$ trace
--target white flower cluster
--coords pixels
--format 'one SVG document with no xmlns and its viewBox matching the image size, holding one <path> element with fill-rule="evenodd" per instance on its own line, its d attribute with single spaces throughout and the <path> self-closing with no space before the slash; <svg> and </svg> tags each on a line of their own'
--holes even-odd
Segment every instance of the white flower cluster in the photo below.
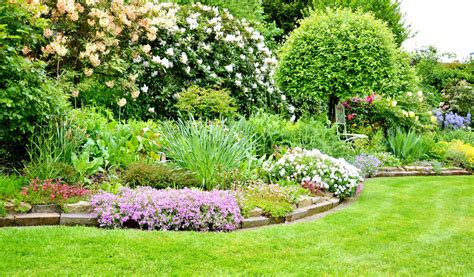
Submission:
<svg viewBox="0 0 474 277">
<path fill-rule="evenodd" d="M 143 77 L 152 91 L 156 91 L 164 85 L 162 80 L 154 77 L 172 75 L 174 80 L 184 79 L 182 83 L 199 83 L 210 86 L 220 84 L 232 91 L 237 100 L 249 107 L 248 102 L 258 103 L 272 99 L 272 105 L 278 104 L 281 100 L 272 78 L 277 64 L 277 59 L 265 44 L 264 37 L 245 20 L 235 19 L 227 10 L 205 6 L 199 3 L 187 7 L 168 3 L 154 5 L 152 9 L 149 28 L 156 28 L 156 35 L 150 39 L 145 36 L 140 39 L 147 46 L 141 48 L 142 52 L 135 55 L 134 60 L 135 64 L 142 64 L 146 74 L 153 78 Z M 156 89 L 152 82 L 156 82 Z"/>
<path fill-rule="evenodd" d="M 313 182 L 321 188 L 332 192 L 337 196 L 342 198 L 352 196 L 355 192 L 358 185 L 363 180 L 359 169 L 342 159 L 337 159 L 322 153 L 318 149 L 308 150 L 298 148 L 294 148 L 283 155 L 281 158 L 274 162 L 268 162 L 264 164 L 264 169 L 273 180 L 286 180 L 298 183 L 309 182 Z"/>
</svg>

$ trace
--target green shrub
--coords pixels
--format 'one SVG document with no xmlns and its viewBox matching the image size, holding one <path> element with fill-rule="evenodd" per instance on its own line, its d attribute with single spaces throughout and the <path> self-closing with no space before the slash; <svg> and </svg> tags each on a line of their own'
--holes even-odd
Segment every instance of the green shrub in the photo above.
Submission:
<svg viewBox="0 0 474 277">
<path fill-rule="evenodd" d="M 449 142 L 453 140 L 459 140 L 471 145 L 474 146 L 474 132 L 467 130 L 463 129 L 459 129 L 457 130 L 450 130 L 440 131 L 436 132 L 435 137 L 437 141 L 445 141 Z"/>
<path fill-rule="evenodd" d="M 474 86 L 466 81 L 463 80 L 456 83 L 451 84 L 446 86 L 441 92 L 442 99 L 445 105 L 444 104 L 443 110 L 446 111 L 464 115 L 470 113 L 471 115 L 474 111 Z"/>
<path fill-rule="evenodd" d="M 201 0 L 197 1 L 193 0 L 173 0 L 169 2 L 174 2 L 180 4 L 191 4 L 200 3 L 204 5 L 218 7 L 227 9 L 234 15 L 241 18 L 245 18 L 249 20 L 259 20 L 261 17 L 263 12 L 261 2 L 260 0 L 242 0 L 238 1 L 220 0 Z"/>
<path fill-rule="evenodd" d="M 0 217 L 4 216 L 6 215 L 6 211 L 5 206 L 3 201 L 0 201 Z"/>
<path fill-rule="evenodd" d="M 225 188 L 229 186 L 233 180 L 238 180 L 249 171 L 255 150 L 251 139 L 239 133 L 237 128 L 226 126 L 222 124 L 213 123 L 207 124 L 203 122 L 194 120 L 187 121 L 179 120 L 175 124 L 170 122 L 165 123 L 163 128 L 164 150 L 165 154 L 174 162 L 179 166 L 194 173 L 201 183 L 204 188 L 209 190 L 216 187 Z"/>
<path fill-rule="evenodd" d="M 402 57 L 398 50 L 390 31 L 383 22 L 375 19 L 372 15 L 346 10 L 333 10 L 326 13 L 316 12 L 301 22 L 301 26 L 293 32 L 281 50 L 281 57 L 276 74 L 276 80 L 282 91 L 289 96 L 289 102 L 300 109 L 299 113 L 316 113 L 320 111 L 314 109 L 314 105 L 321 99 L 329 103 L 331 110 L 340 99 L 358 95 L 364 95 L 368 92 L 374 91 L 390 95 L 394 95 L 404 91 L 405 83 L 393 77 L 400 72 Z"/>
<path fill-rule="evenodd" d="M 70 116 L 74 126 L 85 130 L 88 136 L 88 140 L 83 147 L 84 151 L 89 152 L 89 159 L 92 160 L 98 158 L 103 159 L 103 167 L 107 169 L 117 167 L 126 167 L 132 163 L 141 160 L 159 161 L 161 158 L 161 139 L 158 126 L 155 122 L 151 121 L 146 122 L 130 120 L 127 122 L 121 123 L 114 120 L 110 112 L 106 110 L 99 112 L 94 109 L 77 109 L 72 112 Z M 79 152 L 78 157 L 83 156 Z"/>
<path fill-rule="evenodd" d="M 278 28 L 282 29 L 283 33 L 275 38 L 278 41 L 282 41 L 286 35 L 290 33 L 294 28 L 298 26 L 298 21 L 303 18 L 311 2 L 310 0 L 263 0 L 262 4 L 265 16 L 265 20 L 268 22 L 274 22 Z"/>
<path fill-rule="evenodd" d="M 0 199 L 6 200 L 7 199 L 16 199 L 20 192 L 22 187 L 28 185 L 29 181 L 26 178 L 14 175 L 0 175 Z"/>
<path fill-rule="evenodd" d="M 448 53 L 440 53 L 433 45 L 416 51 L 412 56 L 412 63 L 415 67 L 417 75 L 419 76 L 420 84 L 424 91 L 433 93 L 433 97 L 429 99 L 433 105 L 438 105 L 438 102 L 443 101 L 441 98 L 441 92 L 449 87 L 458 83 L 463 80 L 471 84 L 474 84 L 474 59 L 464 63 L 459 62 L 445 63 L 442 62 L 443 58 L 448 57 L 453 57 Z"/>
<path fill-rule="evenodd" d="M 352 152 L 349 146 L 345 143 L 337 136 L 335 128 L 327 126 L 322 120 L 305 118 L 300 119 L 296 122 L 285 119 L 281 116 L 263 112 L 259 112 L 247 119 L 243 118 L 236 123 L 236 127 L 253 138 L 258 156 L 270 155 L 274 154 L 278 147 L 300 147 L 308 149 L 318 149 L 330 155 L 338 157 L 343 157 L 351 154 Z"/>
<path fill-rule="evenodd" d="M 190 114 L 194 117 L 206 119 L 211 119 L 232 117 L 236 115 L 237 110 L 235 101 L 230 96 L 230 91 L 226 89 L 205 89 L 193 85 L 186 90 L 178 94 L 178 98 L 176 107 L 182 114 Z"/>
<path fill-rule="evenodd" d="M 243 216 L 248 218 L 249 212 L 256 208 L 259 208 L 263 210 L 263 214 L 269 216 L 277 218 L 278 217 L 282 217 L 294 210 L 294 204 L 296 204 L 300 196 L 305 195 L 309 195 L 309 191 L 297 186 L 281 186 L 277 184 L 266 184 L 261 181 L 252 181 L 239 189 L 238 192 L 239 205 Z"/>
<path fill-rule="evenodd" d="M 26 152 L 25 147 L 36 128 L 42 128 L 46 123 L 63 114 L 68 108 L 66 98 L 59 86 L 47 77 L 44 68 L 44 64 L 33 59 L 29 56 L 30 52 L 39 47 L 39 43 L 44 40 L 42 33 L 48 21 L 34 17 L 38 10 L 33 8 L 27 9 L 26 1 L 14 1 L 10 4 L 0 4 L 0 127 L 0 161 L 5 162 L 20 161 Z"/>
<path fill-rule="evenodd" d="M 422 160 L 428 158 L 435 142 L 426 137 L 419 135 L 412 131 L 405 132 L 398 129 L 396 132 L 390 131 L 387 139 L 390 152 L 398 158 L 404 161 L 410 162 L 411 161 L 417 161 Z"/>
<path fill-rule="evenodd" d="M 401 160 L 392 154 L 388 152 L 379 152 L 373 154 L 376 158 L 382 162 L 383 166 L 400 166 L 403 164 Z"/>
<path fill-rule="evenodd" d="M 399 46 L 409 37 L 410 33 L 409 26 L 406 25 L 403 13 L 402 13 L 399 0 L 394 1 L 390 0 L 312 0 L 312 6 L 314 9 L 323 11 L 329 8 L 349 8 L 355 11 L 358 10 L 372 13 L 374 17 L 385 22 L 395 36 L 395 41 Z"/>
<path fill-rule="evenodd" d="M 436 154 L 444 161 L 448 161 L 453 163 L 457 166 L 461 166 L 470 169 L 474 169 L 474 147 L 459 140 L 453 140 L 450 142 L 442 141 L 437 143 L 435 149 Z"/>
<path fill-rule="evenodd" d="M 196 187 L 200 185 L 200 182 L 196 179 L 192 173 L 172 166 L 167 163 L 150 164 L 144 163 L 133 163 L 127 168 L 123 177 L 124 181 L 131 187 L 144 186 L 149 186 L 160 189 L 171 187 L 175 188 Z"/>
<path fill-rule="evenodd" d="M 87 134 L 80 128 L 73 126 L 70 120 L 52 121 L 46 126 L 36 132 L 32 139 L 28 147 L 29 160 L 24 169 L 25 174 L 29 179 L 38 178 L 44 180 L 48 179 L 59 178 L 70 183 L 74 183 L 80 180 L 80 175 L 78 169 L 73 167 L 73 158 L 80 153 L 82 145 L 86 142 L 86 138 Z"/>
</svg>

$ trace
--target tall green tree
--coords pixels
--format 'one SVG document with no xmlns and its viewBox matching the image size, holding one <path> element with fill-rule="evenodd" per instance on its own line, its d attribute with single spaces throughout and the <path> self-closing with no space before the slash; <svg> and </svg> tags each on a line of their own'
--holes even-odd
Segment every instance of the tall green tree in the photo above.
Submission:
<svg viewBox="0 0 474 277">
<path fill-rule="evenodd" d="M 404 15 L 401 10 L 399 0 L 391 1 L 393 0 L 263 0 L 262 2 L 265 18 L 268 22 L 274 22 L 278 28 L 284 30 L 284 34 L 276 38 L 281 41 L 285 36 L 299 25 L 299 20 L 309 15 L 311 9 L 315 10 L 324 11 L 328 9 L 339 8 L 348 8 L 354 11 L 359 9 L 363 12 L 371 12 L 376 18 L 386 22 L 388 26 L 394 34 L 396 43 L 400 46 L 404 40 L 408 38 L 410 34 L 409 27 L 405 22 Z"/>
<path fill-rule="evenodd" d="M 349 8 L 353 10 L 360 10 L 364 12 L 371 12 L 376 18 L 386 22 L 386 23 L 393 33 L 395 37 L 395 42 L 400 46 L 410 35 L 409 25 L 405 22 L 404 15 L 401 10 L 400 4 L 400 0 L 313 0 L 312 4 L 312 8 L 316 10 L 325 10 L 329 8 Z"/>
</svg>

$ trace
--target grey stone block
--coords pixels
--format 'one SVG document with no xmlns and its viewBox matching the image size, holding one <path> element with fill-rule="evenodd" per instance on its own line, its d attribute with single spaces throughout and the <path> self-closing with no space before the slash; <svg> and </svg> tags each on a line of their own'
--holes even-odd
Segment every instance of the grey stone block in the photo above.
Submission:
<svg viewBox="0 0 474 277">
<path fill-rule="evenodd" d="M 340 200 L 341 199 L 334 197 L 328 200 L 332 205 L 332 207 L 336 207 L 338 204 L 339 206 Z"/>
<path fill-rule="evenodd" d="M 58 213 L 32 213 L 28 214 L 14 215 L 14 225 L 17 226 L 29 226 L 50 225 L 58 225 L 60 220 L 60 214 Z"/>
<path fill-rule="evenodd" d="M 98 224 L 97 218 L 92 216 L 91 214 L 75 213 L 74 214 L 70 213 L 62 213 L 60 219 L 60 225 L 64 225 L 71 226 L 75 225 L 92 226 L 97 226 Z"/>
<path fill-rule="evenodd" d="M 79 201 L 81 202 L 70 204 L 68 204 L 64 205 L 64 208 L 67 213 L 75 214 L 82 213 L 84 214 L 91 213 L 93 209 L 91 203 L 87 201 Z"/>
<path fill-rule="evenodd" d="M 46 205 L 33 205 L 31 209 L 31 213 L 59 213 L 61 212 L 61 208 L 58 205 L 54 204 L 48 204 Z"/>
<path fill-rule="evenodd" d="M 285 217 L 286 222 L 289 222 L 306 217 L 308 214 L 308 209 L 306 208 L 300 208 L 302 209 L 298 209 L 289 214 Z"/>
<path fill-rule="evenodd" d="M 243 229 L 257 227 L 268 225 L 270 223 L 270 219 L 262 216 L 260 217 L 255 217 L 247 218 L 243 220 L 241 225 Z"/>
<path fill-rule="evenodd" d="M 262 216 L 263 212 L 264 211 L 260 208 L 256 208 L 252 210 L 249 213 L 249 217 L 258 217 Z"/>
<path fill-rule="evenodd" d="M 299 200 L 298 199 L 297 207 L 299 208 L 303 208 L 309 206 L 313 204 L 312 202 L 312 198 L 307 196 L 301 196 Z"/>
<path fill-rule="evenodd" d="M 310 216 L 316 214 L 321 213 L 328 210 L 332 208 L 333 204 L 331 202 L 325 201 L 326 202 L 318 203 L 318 204 L 307 207 L 307 215 Z"/>
<path fill-rule="evenodd" d="M 6 227 L 13 226 L 14 221 L 14 217 L 11 215 L 7 215 L 3 217 L 0 217 L 0 227 Z"/>
</svg>

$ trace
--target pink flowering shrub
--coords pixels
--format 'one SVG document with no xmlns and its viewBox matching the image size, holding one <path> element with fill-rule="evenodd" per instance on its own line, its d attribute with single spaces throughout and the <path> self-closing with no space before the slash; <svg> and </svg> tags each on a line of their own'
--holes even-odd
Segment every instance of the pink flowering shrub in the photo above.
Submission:
<svg viewBox="0 0 474 277">
<path fill-rule="evenodd" d="M 98 217 L 100 225 L 104 227 L 138 227 L 150 230 L 184 230 L 207 231 L 231 231 L 238 227 L 242 219 L 237 201 L 231 192 L 215 190 L 207 192 L 194 189 L 174 190 L 176 189 L 158 190 L 148 187 L 141 187 L 134 189 L 124 188 L 117 194 L 102 192 L 93 196 L 92 201 L 94 212 Z"/>
<path fill-rule="evenodd" d="M 81 198 L 90 195 L 90 191 L 81 187 L 62 183 L 58 180 L 54 180 L 50 179 L 44 181 L 37 179 L 33 179 L 29 185 L 24 187 L 23 188 L 21 193 L 25 201 L 32 204 L 61 204 L 72 198 Z"/>
</svg>

